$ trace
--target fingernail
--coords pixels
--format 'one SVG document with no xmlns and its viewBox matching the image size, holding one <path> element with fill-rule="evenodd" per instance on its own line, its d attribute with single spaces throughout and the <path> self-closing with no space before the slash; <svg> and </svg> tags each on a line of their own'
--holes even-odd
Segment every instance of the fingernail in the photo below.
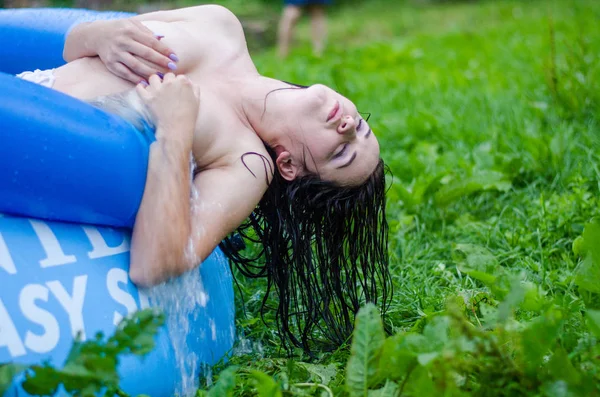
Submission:
<svg viewBox="0 0 600 397">
<path fill-rule="evenodd" d="M 161 80 L 164 78 L 164 74 L 160 72 L 158 72 L 156 73 Z"/>
<path fill-rule="evenodd" d="M 168 66 L 168 68 L 172 70 L 176 70 L 177 69 L 177 65 L 175 63 L 171 62 L 169 62 L 167 66 Z"/>
<path fill-rule="evenodd" d="M 179 58 L 176 56 L 177 55 L 173 53 L 169 55 L 169 57 L 172 61 L 177 62 L 179 62 Z"/>
<path fill-rule="evenodd" d="M 144 81 L 146 80 L 142 80 L 138 83 L 146 87 L 149 85 L 148 82 Z"/>
<path fill-rule="evenodd" d="M 160 41 L 163 37 L 164 39 L 164 36 L 162 35 L 155 34 L 155 38 Z"/>
</svg>

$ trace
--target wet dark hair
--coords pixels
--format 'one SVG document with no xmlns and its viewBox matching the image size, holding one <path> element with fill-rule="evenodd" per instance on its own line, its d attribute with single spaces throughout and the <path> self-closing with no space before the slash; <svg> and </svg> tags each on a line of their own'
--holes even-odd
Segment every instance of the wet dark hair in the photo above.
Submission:
<svg viewBox="0 0 600 397">
<path fill-rule="evenodd" d="M 278 295 L 278 306 L 276 310 L 276 321 L 283 345 L 289 349 L 291 343 L 309 353 L 315 348 L 327 350 L 337 347 L 346 342 L 352 333 L 355 315 L 364 302 L 378 303 L 384 315 L 392 297 L 392 284 L 388 266 L 388 226 L 385 213 L 386 200 L 385 165 L 381 159 L 375 170 L 364 183 L 358 186 L 338 186 L 331 182 L 321 180 L 317 175 L 306 175 L 287 182 L 275 169 L 273 179 L 252 215 L 235 231 L 248 240 L 261 245 L 259 253 L 246 255 L 249 250 L 237 251 L 231 235 L 221 243 L 221 248 L 237 267 L 242 275 L 253 278 L 267 277 L 267 288 L 261 305 L 261 315 L 266 314 L 268 296 L 274 287 Z M 274 152 L 268 148 L 271 157 L 275 160 Z M 267 161 L 265 167 L 271 167 Z"/>
</svg>

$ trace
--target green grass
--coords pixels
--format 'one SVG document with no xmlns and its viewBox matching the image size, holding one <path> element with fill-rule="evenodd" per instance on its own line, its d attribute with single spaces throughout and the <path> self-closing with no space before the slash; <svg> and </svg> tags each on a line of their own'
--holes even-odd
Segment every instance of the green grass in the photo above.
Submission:
<svg viewBox="0 0 600 397">
<path fill-rule="evenodd" d="M 600 263 L 587 267 L 571 246 L 600 212 L 599 201 L 600 111 L 600 2 L 566 1 L 503 1 L 444 3 L 436 5 L 383 1 L 330 9 L 330 36 L 327 54 L 321 59 L 311 57 L 308 22 L 301 23 L 296 48 L 286 62 L 277 61 L 274 49 L 252 54 L 262 74 L 302 84 L 326 83 L 352 99 L 362 111 L 373 113 L 370 122 L 381 143 L 383 157 L 391 169 L 388 216 L 391 227 L 390 244 L 395 293 L 387 321 L 398 339 L 411 332 L 419 334 L 433 320 L 450 314 L 448 302 L 458 302 L 465 321 L 483 333 L 476 338 L 499 343 L 502 332 L 518 332 L 499 346 L 504 356 L 498 361 L 491 349 L 472 354 L 446 346 L 455 356 L 426 368 L 437 392 L 446 395 L 582 395 L 591 391 L 583 386 L 599 382 L 598 347 L 585 322 L 585 312 L 600 308 Z M 258 321 L 259 285 L 245 281 L 246 311 L 238 313 L 239 322 L 248 338 L 262 343 L 262 351 L 232 359 L 245 371 L 259 368 L 276 377 L 291 396 L 300 392 L 288 385 L 304 380 L 322 382 L 315 372 L 336 369 L 328 383 L 336 395 L 343 395 L 347 348 L 320 357 L 318 370 L 297 369 L 293 376 L 271 327 Z M 566 352 L 569 362 L 585 375 L 570 383 L 550 372 L 535 360 L 543 356 L 542 364 L 559 355 L 558 350 Z M 508 306 L 510 319 L 497 324 L 486 318 L 486 313 L 499 311 Z M 557 312 L 562 317 L 555 334 L 535 328 L 537 322 L 552 324 Z M 238 382 L 238 394 L 252 390 L 252 376 Z M 462 367 L 467 364 L 489 368 L 488 373 Z M 517 361 L 517 375 L 509 371 L 511 359 Z M 528 352 L 526 345 L 540 347 L 537 353 Z M 401 374 L 390 378 L 401 383 L 406 378 Z M 592 244 L 600 242 L 590 231 Z"/>
<path fill-rule="evenodd" d="M 381 142 L 382 156 L 390 168 L 388 200 L 391 266 L 395 288 L 393 301 L 385 322 L 391 332 L 386 336 L 376 310 L 368 306 L 360 315 L 352 346 L 343 346 L 333 353 L 320 352 L 311 360 L 299 353 L 291 359 L 280 345 L 270 312 L 262 322 L 259 313 L 264 283 L 240 278 L 237 319 L 241 340 L 232 359 L 214 369 L 215 376 L 202 380 L 210 391 L 199 391 L 197 395 L 322 396 L 599 396 L 600 378 L 600 149 L 600 2 L 593 0 L 431 2 L 375 0 L 330 9 L 330 43 L 324 58 L 311 57 L 309 26 L 305 20 L 300 27 L 296 47 L 287 61 L 277 60 L 275 49 L 253 51 L 253 58 L 262 74 L 302 84 L 325 83 L 352 99 L 362 111 L 373 113 L 369 123 Z M 220 2 L 240 13 L 273 15 L 278 10 L 255 1 L 229 0 Z M 7 375 L 15 368 L 5 367 Z"/>
</svg>

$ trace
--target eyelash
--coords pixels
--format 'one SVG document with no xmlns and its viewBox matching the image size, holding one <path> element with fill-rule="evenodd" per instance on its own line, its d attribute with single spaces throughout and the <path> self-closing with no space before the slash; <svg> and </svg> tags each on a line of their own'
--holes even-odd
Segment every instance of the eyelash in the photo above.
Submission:
<svg viewBox="0 0 600 397">
<path fill-rule="evenodd" d="M 339 152 L 332 157 L 336 159 L 339 158 L 346 152 L 348 145 L 347 143 L 346 143 Z M 357 126 L 356 129 L 358 131 L 361 129 L 363 121 L 362 117 L 359 121 Z"/>
<path fill-rule="evenodd" d="M 338 153 L 333 156 L 335 159 L 340 158 L 346 151 L 348 146 L 347 142 Z"/>
</svg>

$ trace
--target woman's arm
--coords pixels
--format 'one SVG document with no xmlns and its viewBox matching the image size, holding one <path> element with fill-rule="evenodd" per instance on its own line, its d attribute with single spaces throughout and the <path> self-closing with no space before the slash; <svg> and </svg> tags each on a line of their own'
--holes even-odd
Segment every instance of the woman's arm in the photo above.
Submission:
<svg viewBox="0 0 600 397">
<path fill-rule="evenodd" d="M 204 5 L 173 10 L 161 11 L 138 15 L 128 19 L 102 20 L 77 25 L 70 31 L 66 39 L 62 57 L 68 62 L 84 57 L 98 56 L 112 73 L 135 84 L 155 73 L 169 71 L 178 61 L 177 55 L 147 28 L 142 23 L 143 21 L 178 22 L 189 22 L 188 31 L 193 33 L 198 26 L 212 26 L 216 23 L 223 27 L 222 32 L 241 32 L 241 25 L 237 17 L 226 8 L 218 5 Z"/>
<path fill-rule="evenodd" d="M 191 233 L 190 178 L 189 152 L 181 144 L 158 140 L 150 146 L 149 166 L 143 198 L 136 217 L 132 238 L 130 269 L 130 276 L 135 284 L 147 286 L 184 272 L 188 266 L 185 256 L 185 249 Z M 170 131 L 161 129 L 164 134 Z"/>
<path fill-rule="evenodd" d="M 137 92 L 152 114 L 156 124 L 156 141 L 150 145 L 148 169 L 143 197 L 137 214 L 132 237 L 132 258 L 138 250 L 148 251 L 158 263 L 163 264 L 166 274 L 179 270 L 169 268 L 180 264 L 180 256 L 190 234 L 190 158 L 194 132 L 199 106 L 198 95 L 191 82 L 183 75 L 178 76 L 168 73 L 161 82 L 157 75 L 150 77 L 149 86 L 137 85 Z M 131 270 L 134 274 L 138 267 L 131 265 Z"/>
<path fill-rule="evenodd" d="M 157 36 L 140 22 L 145 21 L 176 22 L 193 20 L 197 18 L 201 18 L 203 14 L 219 12 L 223 14 L 230 12 L 222 6 L 197 6 L 173 10 L 159 11 L 138 15 L 125 19 L 101 20 L 82 23 L 74 27 L 67 35 L 63 51 L 63 57 L 67 62 L 84 57 L 97 56 L 106 48 L 119 47 L 125 50 L 135 48 L 140 44 L 151 51 L 145 53 L 153 59 L 141 56 L 148 61 L 160 64 L 160 60 L 170 62 L 169 55 L 173 52 L 166 46 L 161 44 Z M 155 57 L 162 54 L 163 58 Z M 114 51 L 115 55 L 119 51 Z"/>
<path fill-rule="evenodd" d="M 135 84 L 155 73 L 167 71 L 179 60 L 170 48 L 160 41 L 161 36 L 156 36 L 138 20 L 130 18 L 128 19 L 104 20 L 82 23 L 74 27 L 69 33 L 65 41 L 63 52 L 63 58 L 68 62 L 85 57 L 99 56 L 108 69 L 116 75 Z"/>
<path fill-rule="evenodd" d="M 246 156 L 243 164 L 241 160 L 226 168 L 210 169 L 199 173 L 194 179 L 195 191 L 193 197 L 168 195 L 163 196 L 166 202 L 177 203 L 182 211 L 175 211 L 175 207 L 159 214 L 150 210 L 150 205 L 144 208 L 150 211 L 142 214 L 138 213 L 132 240 L 129 276 L 135 284 L 141 286 L 151 286 L 181 274 L 199 265 L 204 261 L 222 240 L 239 226 L 255 208 L 268 186 L 268 181 L 264 177 L 269 167 L 260 156 Z M 168 173 L 164 173 L 164 183 L 169 179 Z M 184 216 L 189 216 L 188 222 L 183 221 Z M 149 191 L 149 202 L 154 199 Z M 186 194 L 183 189 L 178 194 Z M 164 207 L 157 206 L 160 212 Z"/>
</svg>

